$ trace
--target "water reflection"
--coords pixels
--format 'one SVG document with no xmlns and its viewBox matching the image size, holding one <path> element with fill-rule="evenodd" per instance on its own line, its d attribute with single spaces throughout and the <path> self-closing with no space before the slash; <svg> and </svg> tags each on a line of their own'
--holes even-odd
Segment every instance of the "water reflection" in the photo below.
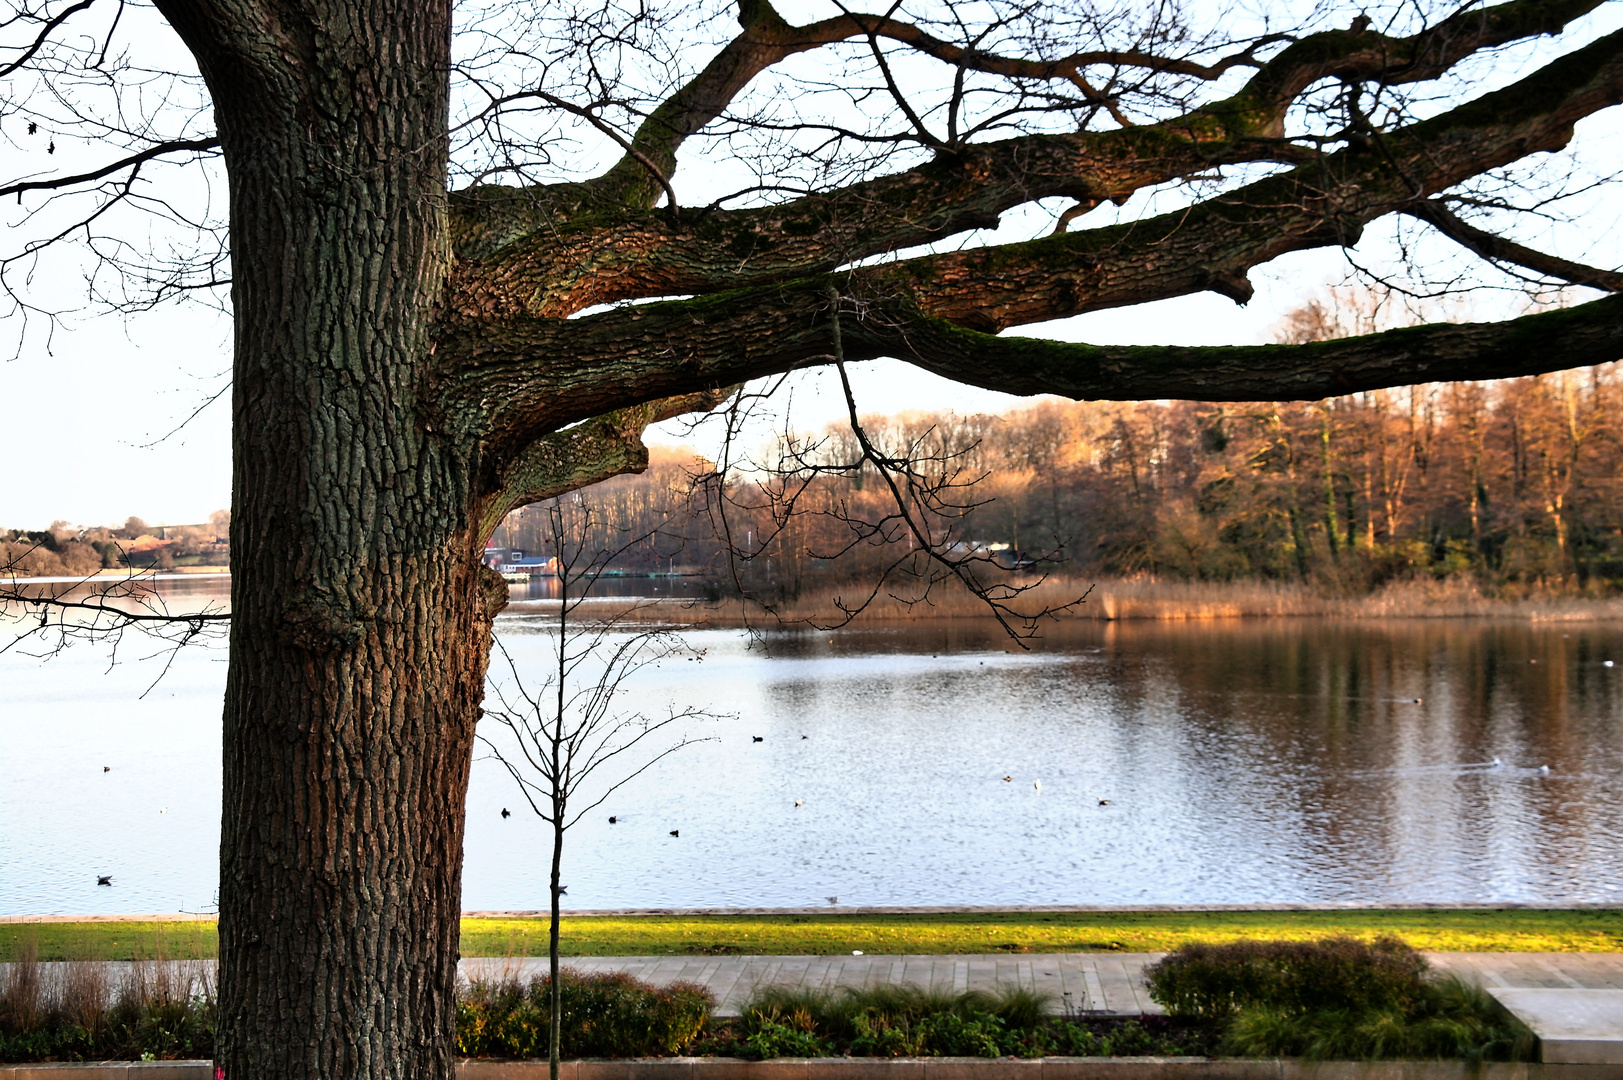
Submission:
<svg viewBox="0 0 1623 1080">
<path fill-rule="evenodd" d="M 689 632 L 704 661 L 669 663 L 632 687 L 626 708 L 694 704 L 737 715 L 698 732 L 718 738 L 667 760 L 616 795 L 571 835 L 566 863 L 570 902 L 584 907 L 845 904 L 1623 900 L 1623 685 L 1623 627 L 1428 621 L 1349 625 L 1306 621 L 1082 624 L 1051 631 L 1027 653 L 991 629 L 956 619 L 931 625 L 749 638 L 730 629 Z M 185 653 L 155 694 L 140 699 L 152 673 L 83 650 L 44 664 L 13 654 L 0 659 L 0 757 L 11 765 L 0 788 L 0 913 L 155 911 L 206 905 L 214 894 L 223 652 Z M 545 903 L 545 836 L 493 761 L 474 763 L 464 881 L 467 908 L 539 908 Z M 538 678 L 548 645 L 546 622 L 521 608 L 498 629 L 527 678 Z M 116 888 L 96 888 L 93 873 L 114 873 Z"/>
<path fill-rule="evenodd" d="M 1304 623 L 1085 626 L 1051 634 L 1030 655 L 1013 651 L 992 631 L 962 624 L 826 635 L 774 635 L 756 652 L 728 634 L 694 635 L 712 651 L 703 673 L 669 672 L 647 698 L 701 699 L 741 714 L 714 746 L 695 749 L 615 804 L 620 824 L 586 823 L 574 849 L 571 897 L 577 904 L 814 904 L 827 894 L 862 903 L 1119 903 L 1148 902 L 1616 900 L 1623 891 L 1617 672 L 1601 662 L 1623 652 L 1616 628 L 1557 629 L 1416 621 L 1375 626 Z M 508 869 L 492 907 L 537 903 L 539 876 Z M 504 850 L 470 845 L 469 877 Z"/>
</svg>

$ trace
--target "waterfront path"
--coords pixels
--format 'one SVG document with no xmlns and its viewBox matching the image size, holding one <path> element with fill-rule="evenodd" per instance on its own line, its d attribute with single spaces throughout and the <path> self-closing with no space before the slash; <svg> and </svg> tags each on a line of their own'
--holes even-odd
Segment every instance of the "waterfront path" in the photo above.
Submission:
<svg viewBox="0 0 1623 1080">
<path fill-rule="evenodd" d="M 929 986 L 959 992 L 1015 985 L 1049 994 L 1051 1010 L 1106 1016 L 1162 1012 L 1145 991 L 1143 971 L 1164 953 L 1073 953 L 1069 954 L 745 956 L 688 956 L 568 958 L 568 965 L 586 971 L 625 971 L 651 982 L 693 981 L 707 987 L 718 999 L 718 1016 L 735 1016 L 756 987 L 772 986 L 832 989 L 890 983 Z M 1449 953 L 1425 953 L 1434 968 L 1486 988 L 1540 1037 L 1540 1060 L 1591 1065 L 1623 1065 L 1623 953 Z M 546 970 L 546 958 L 464 959 L 461 970 L 468 977 L 530 976 Z"/>
<path fill-rule="evenodd" d="M 733 1015 L 756 987 L 769 985 L 817 988 L 859 987 L 884 983 L 915 984 L 959 991 L 1013 985 L 1051 994 L 1054 1010 L 1134 1015 L 1162 1011 L 1149 998 L 1143 984 L 1143 970 L 1163 953 L 1033 953 L 1025 954 L 577 957 L 564 958 L 563 964 L 585 971 L 625 971 L 658 984 L 687 979 L 708 987 L 718 999 L 720 1015 Z M 1623 989 L 1623 953 L 1485 953 L 1441 952 L 1425 954 L 1436 969 L 1488 988 Z M 461 963 L 466 977 L 491 977 L 509 973 L 524 978 L 546 971 L 547 958 L 467 959 Z"/>
<path fill-rule="evenodd" d="M 1144 989 L 1143 971 L 1164 953 L 1034 953 L 1008 954 L 568 957 L 562 963 L 586 972 L 624 971 L 660 985 L 684 979 L 705 986 L 716 996 L 718 1016 L 736 1016 L 753 991 L 766 986 L 820 989 L 856 988 L 879 984 L 919 985 L 957 992 L 1016 986 L 1048 994 L 1052 1011 L 1107 1016 L 1161 1012 Z M 1540 1036 L 1542 1061 L 1623 1066 L 1623 953 L 1493 953 L 1435 952 L 1424 954 L 1435 968 L 1486 988 Z M 464 958 L 459 967 L 465 979 L 529 978 L 547 971 L 546 957 Z M 213 961 L 157 961 L 195 987 L 213 982 Z M 136 973 L 132 962 L 104 962 L 107 985 L 116 986 Z M 68 965 L 42 963 L 48 982 Z M 8 973 L 0 963 L 0 984 Z"/>
<path fill-rule="evenodd" d="M 830 989 L 888 983 L 936 987 L 956 992 L 1018 986 L 1050 995 L 1053 1010 L 1123 1015 L 1161 1012 L 1144 988 L 1143 971 L 1164 953 L 1114 953 L 936 954 L 929 955 L 663 956 L 563 957 L 563 965 L 587 972 L 624 971 L 657 984 L 685 980 L 702 984 L 716 996 L 719 1015 L 735 1015 L 756 987 L 773 986 Z M 1500 953 L 1432 952 L 1424 954 L 1438 971 L 1454 974 L 1489 989 L 1610 990 L 1623 994 L 1623 953 Z M 549 961 L 544 957 L 465 958 L 459 966 L 465 978 L 531 977 L 544 974 Z M 176 973 L 212 982 L 213 961 L 171 961 Z M 135 965 L 129 962 L 103 962 L 111 985 L 119 985 Z M 60 965 L 45 962 L 47 973 Z"/>
</svg>

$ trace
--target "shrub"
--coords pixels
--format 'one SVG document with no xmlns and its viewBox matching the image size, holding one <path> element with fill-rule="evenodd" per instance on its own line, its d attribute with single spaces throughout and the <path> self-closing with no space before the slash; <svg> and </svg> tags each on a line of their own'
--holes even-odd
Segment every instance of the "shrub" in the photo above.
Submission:
<svg viewBox="0 0 1623 1080">
<path fill-rule="evenodd" d="M 840 1049 L 857 1056 L 996 1056 L 1013 1050 L 1019 1040 L 1009 1033 L 1011 1017 L 1020 1027 L 1041 1022 L 1043 999 L 1029 991 L 957 994 L 912 986 L 881 985 L 860 989 L 845 988 L 835 991 L 769 988 L 757 992 L 745 1006 L 739 1022 L 739 1051 L 750 1056 L 816 1056 Z"/>
<path fill-rule="evenodd" d="M 1290 1015 L 1264 1007 L 1243 1011 L 1234 1018 L 1224 1040 L 1225 1052 L 1245 1056 L 1299 1056 L 1316 1059 L 1406 1059 L 1525 1060 L 1531 1056 L 1532 1036 L 1526 1029 L 1506 1022 L 1484 991 L 1451 978 L 1436 984 L 1431 1001 L 1414 1013 L 1387 1009 L 1356 1012 L 1342 1010 Z"/>
<path fill-rule="evenodd" d="M 831 1044 L 816 1034 L 815 1023 L 809 1013 L 803 1007 L 786 1014 L 775 1007 L 765 1011 L 758 1009 L 747 1009 L 744 1015 L 745 1035 L 739 1042 L 742 1052 L 748 1056 L 763 1059 L 783 1057 L 815 1057 L 826 1056 L 832 1052 Z"/>
<path fill-rule="evenodd" d="M 1204 1055 L 1217 1044 L 1204 1032 L 1205 1022 L 1163 1018 L 1063 1020 L 1046 1014 L 1047 996 L 1026 989 L 1006 988 L 994 993 L 974 992 L 956 994 L 932 988 L 881 985 L 855 990 L 760 989 L 746 1004 L 729 1038 L 716 1041 L 705 1049 L 751 1057 L 822 1056 L 837 1053 L 868 1057 L 959 1056 L 994 1057 L 1006 1055 L 1033 1057 L 1054 1053 L 1102 1056 L 1131 1054 Z"/>
<path fill-rule="evenodd" d="M 1368 943 L 1346 937 L 1333 937 L 1314 941 L 1240 942 L 1222 945 L 1193 944 L 1182 947 L 1145 971 L 1152 998 L 1175 1014 L 1221 1019 L 1249 1007 L 1265 1007 L 1289 1014 L 1333 1010 L 1408 1009 L 1427 995 L 1426 960 L 1398 938 L 1384 937 Z"/>
<path fill-rule="evenodd" d="M 700 1034 L 715 1003 L 709 991 L 693 983 L 679 982 L 660 987 L 624 973 L 589 974 L 565 968 L 560 973 L 562 1004 L 561 1055 L 568 1057 L 641 1057 L 677 1054 Z M 516 979 L 474 982 L 466 987 L 458 1002 L 457 1048 L 462 1055 L 531 1058 L 549 1055 L 550 977 L 540 976 L 525 984 Z"/>
<path fill-rule="evenodd" d="M 1315 942 L 1245 942 L 1221 946 L 1191 945 L 1174 952 L 1146 971 L 1151 997 L 1177 1015 L 1213 1019 L 1223 1024 L 1223 1052 L 1245 1056 L 1299 1056 L 1318 1059 L 1449 1058 L 1470 1060 L 1527 1058 L 1531 1035 L 1504 1015 L 1486 992 L 1455 979 L 1431 980 L 1425 958 L 1396 938 L 1382 938 L 1368 944 L 1340 936 Z"/>
<path fill-rule="evenodd" d="M 1207 1057 L 1216 1055 L 1219 1047 L 1219 1035 L 1213 1025 L 1207 1021 L 1155 1015 L 1127 1019 L 1105 1019 L 1086 1021 L 1067 1019 L 1054 1024 L 1050 1052 L 1076 1056 L 1101 1057 L 1120 1056 Z"/>
</svg>

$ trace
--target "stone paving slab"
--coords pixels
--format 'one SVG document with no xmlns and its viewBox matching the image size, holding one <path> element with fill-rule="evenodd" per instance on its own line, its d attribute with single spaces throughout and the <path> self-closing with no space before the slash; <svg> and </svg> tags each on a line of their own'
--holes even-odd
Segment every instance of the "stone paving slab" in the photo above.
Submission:
<svg viewBox="0 0 1623 1080">
<path fill-rule="evenodd" d="M 1548 1063 L 1569 1063 L 1623 1066 L 1623 989 L 1602 989 L 1489 987 L 1489 992 L 1514 1015 L 1529 1027 L 1539 1039 L 1541 1061 Z"/>
<path fill-rule="evenodd" d="M 1142 980 L 1143 968 L 1163 954 L 1071 954 L 909 955 L 886 954 L 855 956 L 733 956 L 709 958 L 706 964 L 681 963 L 677 957 L 565 957 L 563 964 L 587 972 L 623 971 L 659 984 L 687 978 L 707 986 L 718 999 L 718 1015 L 736 1015 L 744 1001 L 758 988 L 769 986 L 812 989 L 858 988 L 880 984 L 911 984 L 957 992 L 1012 986 L 1035 990 L 1052 998 L 1055 1010 L 1130 1015 L 1163 1011 L 1147 997 Z M 463 959 L 460 970 L 468 978 L 532 977 L 547 972 L 547 958 Z"/>
</svg>

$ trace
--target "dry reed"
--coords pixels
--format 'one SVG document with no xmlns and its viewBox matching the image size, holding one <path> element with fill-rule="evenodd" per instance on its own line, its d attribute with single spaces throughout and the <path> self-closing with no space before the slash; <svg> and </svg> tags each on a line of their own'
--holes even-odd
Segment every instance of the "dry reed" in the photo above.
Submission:
<svg viewBox="0 0 1623 1080">
<path fill-rule="evenodd" d="M 99 960 L 40 963 L 36 943 L 25 940 L 15 962 L 0 965 L 0 1060 L 76 1059 L 99 1056 L 132 1057 L 142 1054 L 165 1058 L 213 1053 L 214 969 L 210 961 L 148 959 L 124 962 Z"/>
<path fill-rule="evenodd" d="M 1054 576 L 1038 582 L 1008 605 L 1016 611 L 1034 613 L 1080 601 L 1057 617 L 1061 620 L 1098 621 L 1138 620 L 1171 622 L 1247 618 L 1325 618 L 1344 619 L 1487 618 L 1542 622 L 1623 621 L 1623 598 L 1590 598 L 1536 593 L 1515 597 L 1486 596 L 1473 582 L 1460 579 L 1396 581 L 1364 596 L 1335 595 L 1301 583 L 1171 581 L 1152 578 L 1089 580 Z M 771 613 L 733 599 L 707 603 L 672 600 L 631 602 L 621 606 L 605 600 L 596 615 L 640 623 L 666 623 L 677 626 L 769 626 L 777 619 L 826 627 L 841 621 L 840 601 L 851 602 L 855 588 L 825 587 L 786 601 Z M 987 618 L 987 604 L 962 590 L 939 589 L 923 600 L 880 594 L 854 621 L 884 623 L 951 618 Z M 548 601 L 527 602 L 521 610 L 546 611 Z"/>
</svg>

